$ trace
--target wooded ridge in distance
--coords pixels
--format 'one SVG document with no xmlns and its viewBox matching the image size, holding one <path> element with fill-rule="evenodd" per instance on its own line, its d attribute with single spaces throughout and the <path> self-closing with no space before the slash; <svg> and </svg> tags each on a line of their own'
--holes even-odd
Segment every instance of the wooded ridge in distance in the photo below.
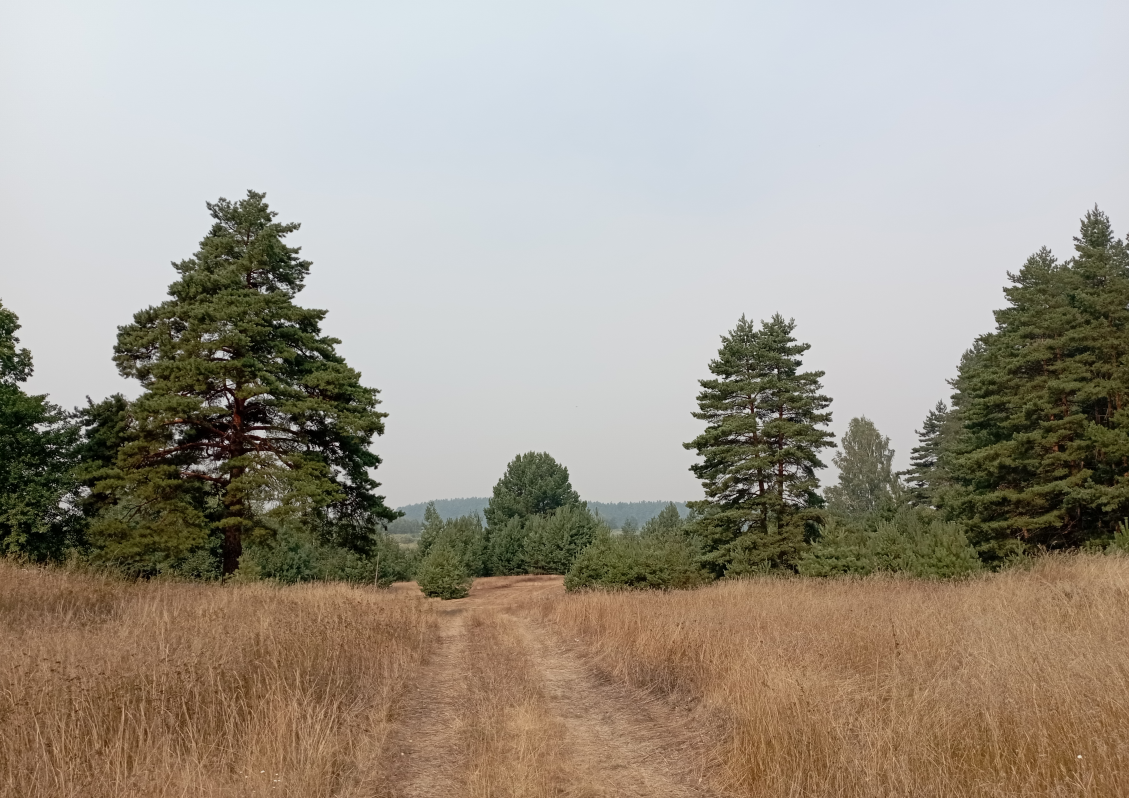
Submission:
<svg viewBox="0 0 1129 798">
<path fill-rule="evenodd" d="M 607 522 L 612 529 L 620 529 L 625 522 L 633 521 L 636 526 L 640 526 L 655 517 L 669 504 L 673 503 L 683 517 L 690 512 L 685 502 L 654 501 L 620 502 L 610 503 L 587 500 L 589 508 Z M 440 516 L 446 519 L 483 512 L 489 504 L 489 497 L 471 497 L 473 498 L 441 499 L 407 505 L 396 508 L 407 519 L 422 521 L 427 505 L 433 504 Z"/>
</svg>

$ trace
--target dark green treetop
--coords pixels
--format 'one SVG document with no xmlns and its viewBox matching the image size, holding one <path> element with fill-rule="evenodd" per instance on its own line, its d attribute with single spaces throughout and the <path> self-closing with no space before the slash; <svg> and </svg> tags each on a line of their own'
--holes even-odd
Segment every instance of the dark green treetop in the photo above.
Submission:
<svg viewBox="0 0 1129 798">
<path fill-rule="evenodd" d="M 0 384 L 13 385 L 26 381 L 33 372 L 31 353 L 27 348 L 19 348 L 20 339 L 15 334 L 21 326 L 17 315 L 3 306 L 0 301 Z"/>
<path fill-rule="evenodd" d="M 679 535 L 683 531 L 684 523 L 677 508 L 674 503 L 669 503 L 660 513 L 643 525 L 639 532 L 642 537 Z"/>
<path fill-rule="evenodd" d="M 581 499 L 571 485 L 567 468 L 560 464 L 546 452 L 529 452 L 517 456 L 509 463 L 503 476 L 493 488 L 493 494 L 484 512 L 487 523 L 492 528 L 499 528 L 512 518 L 527 518 L 534 515 L 547 515 L 560 507 L 578 504 Z"/>
<path fill-rule="evenodd" d="M 735 328 L 722 338 L 722 346 L 709 367 L 714 377 L 700 381 L 699 411 L 692 415 L 708 424 L 705 431 L 686 445 L 703 459 L 690 468 L 702 482 L 707 499 L 691 504 L 702 516 L 694 525 L 718 571 L 732 568 L 736 558 L 758 560 L 740 567 L 792 567 L 803 543 L 804 523 L 809 520 L 811 506 L 818 504 L 816 469 L 821 468 L 820 450 L 833 445 L 833 434 L 822 428 L 830 422 L 830 398 L 820 393 L 823 372 L 802 372 L 802 356 L 810 347 L 793 338 L 795 323 L 777 314 L 757 327 L 743 316 Z"/>
<path fill-rule="evenodd" d="M 1129 514 L 1129 248 L 1115 237 L 1107 216 L 1095 208 L 1083 218 L 1073 258 L 1061 263 L 1045 248 L 1030 257 L 1005 290 L 1009 305 L 996 313 L 996 331 L 980 337 L 963 360 L 955 384 L 954 404 L 961 426 L 961 432 L 941 456 L 955 485 L 942 503 L 946 512 L 969 521 L 971 538 L 985 557 L 1004 556 L 1015 543 L 1053 548 L 1076 546 L 1092 538 L 1110 538 L 1118 521 Z"/>
<path fill-rule="evenodd" d="M 237 203 L 222 199 L 207 206 L 215 222 L 193 257 L 173 265 L 180 277 L 169 288 L 170 300 L 141 311 L 119 333 L 114 358 L 122 375 L 140 380 L 145 392 L 132 406 L 136 437 L 121 449 L 121 477 L 112 485 L 131 507 L 103 524 L 100 533 L 124 557 L 155 547 L 169 556 L 201 544 L 214 530 L 223 537 L 223 572 L 236 570 L 245 535 L 271 532 L 262 517 L 300 514 L 320 520 L 320 529 L 337 544 L 363 551 L 372 543 L 374 526 L 396 516 L 373 491 L 378 486 L 367 473 L 381 462 L 368 446 L 385 429 L 376 389 L 361 386 L 360 377 L 335 350 L 339 340 L 323 335 L 319 326 L 327 311 L 303 308 L 293 302 L 312 265 L 283 241 L 299 225 L 278 223 L 261 193 L 251 192 Z"/>
<path fill-rule="evenodd" d="M 833 457 L 833 462 L 839 469 L 838 483 L 825 490 L 827 509 L 849 519 L 860 518 L 874 512 L 884 503 L 889 503 L 895 483 L 892 467 L 894 453 L 888 437 L 882 435 L 871 420 L 864 416 L 851 419 L 847 431 L 841 440 L 841 451 Z"/>
<path fill-rule="evenodd" d="M 476 513 L 445 520 L 439 514 L 432 502 L 425 509 L 425 520 L 418 543 L 418 553 L 421 558 L 426 558 L 432 547 L 439 545 L 446 545 L 458 556 L 468 574 L 472 576 L 484 576 L 487 572 L 487 540 L 480 516 Z"/>
<path fill-rule="evenodd" d="M 58 558 L 68 548 L 80 543 L 75 519 L 62 499 L 71 489 L 77 431 L 65 412 L 42 395 L 28 395 L 19 386 L 33 375 L 32 359 L 29 350 L 20 347 L 16 333 L 20 327 L 17 315 L 0 304 L 0 552 L 18 554 L 36 559 Z"/>
<path fill-rule="evenodd" d="M 116 475 L 117 460 L 122 448 L 132 437 L 133 426 L 130 405 L 122 394 L 115 394 L 97 403 L 87 397 L 87 406 L 74 410 L 74 417 L 81 429 L 81 439 L 76 451 L 78 462 L 75 472 L 79 490 L 74 503 L 89 520 L 114 504 L 113 494 L 99 490 L 98 486 Z"/>
<path fill-rule="evenodd" d="M 526 521 L 522 555 L 526 573 L 541 574 L 566 574 L 580 552 L 595 541 L 599 532 L 607 527 L 582 503 L 563 505 L 546 516 L 534 515 Z"/>
<path fill-rule="evenodd" d="M 928 412 L 921 429 L 916 432 L 919 444 L 911 450 L 911 467 L 898 475 L 905 479 L 907 499 L 913 506 L 928 507 L 939 507 L 941 493 L 950 482 L 946 472 L 942 454 L 952 448 L 952 444 L 961 429 L 958 415 L 942 401 L 938 401 L 937 405 Z"/>
</svg>

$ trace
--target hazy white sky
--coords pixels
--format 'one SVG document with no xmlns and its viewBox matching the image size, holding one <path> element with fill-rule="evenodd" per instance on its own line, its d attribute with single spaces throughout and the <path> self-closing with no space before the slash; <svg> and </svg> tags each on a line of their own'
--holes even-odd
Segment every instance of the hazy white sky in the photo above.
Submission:
<svg viewBox="0 0 1129 798">
<path fill-rule="evenodd" d="M 824 369 L 838 434 L 853 415 L 868 414 L 893 441 L 902 467 L 926 410 L 944 396 L 961 352 L 992 323 L 1006 275 L 1042 244 L 1068 256 L 1079 216 L 1096 203 L 1129 232 L 1129 2 L 638 2 L 158 3 L 10 1 L 0 4 L 0 299 L 20 316 L 37 367 L 31 388 L 66 406 L 138 386 L 119 379 L 110 358 L 117 325 L 164 299 L 173 261 L 190 256 L 210 224 L 203 202 L 263 189 L 282 219 L 304 225 L 293 238 L 315 264 L 302 304 L 329 309 L 327 331 L 341 338 L 343 354 L 383 396 L 389 432 L 374 447 L 386 460 L 377 473 L 391 504 L 487 493 L 511 456 L 546 449 L 567 465 L 582 497 L 605 501 L 699 497 L 682 444 L 701 428 L 689 413 L 719 338 L 740 317 L 795 316 L 813 368 Z"/>
</svg>

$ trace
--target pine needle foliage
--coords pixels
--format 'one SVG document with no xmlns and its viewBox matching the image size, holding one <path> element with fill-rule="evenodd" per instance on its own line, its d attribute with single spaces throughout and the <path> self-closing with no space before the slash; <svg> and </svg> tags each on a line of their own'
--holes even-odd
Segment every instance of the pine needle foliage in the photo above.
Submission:
<svg viewBox="0 0 1129 798">
<path fill-rule="evenodd" d="M 208 203 L 214 223 L 193 257 L 173 265 L 180 277 L 169 287 L 170 300 L 137 313 L 132 323 L 120 328 L 114 356 L 121 375 L 139 380 L 145 392 L 133 404 L 134 438 L 121 449 L 118 476 L 99 485 L 120 497 L 116 511 L 104 514 L 94 530 L 108 558 L 122 560 L 169 559 L 203 546 L 215 535 L 221 539 L 224 574 L 236 571 L 244 539 L 273 533 L 263 518 L 303 517 L 317 521 L 320 532 L 335 543 L 362 552 L 371 547 L 377 525 L 396 516 L 374 492 L 377 485 L 367 473 L 381 462 L 368 446 L 385 428 L 376 390 L 361 385 L 359 376 L 335 350 L 339 340 L 323 335 L 319 327 L 327 312 L 299 307 L 295 302 L 312 265 L 283 241 L 299 225 L 278 223 L 263 194 L 251 191 L 242 201 Z"/>
<path fill-rule="evenodd" d="M 821 528 L 821 534 L 801 557 L 798 570 L 802 575 L 819 577 L 843 575 L 861 576 L 877 572 L 898 573 L 925 578 L 957 578 L 971 575 L 982 570 L 982 564 L 960 525 L 953 522 L 946 522 L 935 516 L 926 518 L 913 511 L 900 513 L 891 520 L 881 520 L 871 527 L 853 526 L 831 516 Z"/>
<path fill-rule="evenodd" d="M 526 574 L 566 574 L 579 554 L 595 540 L 600 531 L 606 530 L 606 526 L 593 515 L 584 504 L 561 506 L 547 516 L 531 516 L 525 525 L 522 557 Z"/>
<path fill-rule="evenodd" d="M 507 466 L 505 473 L 494 486 L 492 496 L 484 513 L 488 525 L 492 528 L 501 527 L 512 518 L 527 518 L 534 515 L 546 516 L 560 507 L 579 504 L 580 499 L 570 482 L 568 469 L 546 452 L 529 452 L 516 456 Z"/>
<path fill-rule="evenodd" d="M 467 597 L 473 579 L 458 554 L 443 541 L 431 548 L 419 565 L 416 579 L 421 590 L 426 596 L 443 599 L 457 599 Z"/>
<path fill-rule="evenodd" d="M 707 499 L 690 505 L 701 514 L 693 529 L 701 537 L 716 573 L 727 572 L 731 568 L 792 568 L 804 545 L 804 525 L 818 517 L 813 508 L 819 505 L 817 469 L 824 467 L 818 452 L 833 445 L 833 434 L 824 429 L 831 419 L 829 398 L 821 393 L 823 372 L 802 371 L 802 356 L 810 347 L 794 338 L 795 322 L 776 315 L 758 327 L 743 316 L 723 340 L 716 359 L 708 365 L 713 377 L 700 381 L 699 411 L 692 415 L 708 425 L 704 432 L 684 447 L 695 450 L 702 459 L 690 468 L 702 482 Z"/>
<path fill-rule="evenodd" d="M 916 432 L 919 444 L 911 450 L 911 468 L 899 474 L 905 481 L 907 501 L 914 506 L 935 508 L 940 506 L 943 491 L 951 484 L 942 455 L 950 450 L 960 432 L 959 416 L 942 401 L 938 401 L 937 405 L 928 412 L 921 429 Z"/>
<path fill-rule="evenodd" d="M 436 545 L 445 545 L 452 549 L 460 559 L 467 573 L 473 576 L 487 576 L 487 541 L 481 518 L 477 513 L 446 520 L 442 519 L 432 502 L 425 510 L 425 519 L 418 545 L 420 557 L 426 557 L 432 547 Z"/>
<path fill-rule="evenodd" d="M 709 575 L 701 566 L 701 549 L 698 538 L 685 534 L 684 524 L 675 506 L 671 504 L 635 534 L 610 535 L 606 529 L 598 529 L 595 541 L 584 549 L 574 561 L 566 574 L 565 587 L 569 591 L 587 588 L 624 589 L 684 589 L 698 586 L 710 581 Z"/>
<path fill-rule="evenodd" d="M 1083 218 L 1072 258 L 1061 263 L 1045 248 L 1030 257 L 1005 290 L 1009 305 L 996 312 L 996 330 L 979 338 L 964 358 L 955 382 L 954 402 L 962 432 L 942 458 L 955 485 L 941 502 L 946 512 L 967 520 L 976 546 L 989 557 L 1002 558 L 1017 546 L 1057 549 L 1110 540 L 1119 521 L 1129 514 L 1129 247 L 1115 236 L 1109 218 L 1096 207 Z"/>
<path fill-rule="evenodd" d="M 0 304 L 0 554 L 14 554 L 37 560 L 58 559 L 69 549 L 81 543 L 74 514 L 65 505 L 64 498 L 73 488 L 74 449 L 78 441 L 78 431 L 67 414 L 44 395 L 28 395 L 20 386 L 34 373 L 30 350 L 22 347 L 16 334 L 21 325 L 16 314 Z"/>
<path fill-rule="evenodd" d="M 518 517 L 512 517 L 499 527 L 489 527 L 487 558 L 489 572 L 493 575 L 515 575 L 525 573 L 524 545 L 526 536 L 525 519 Z"/>
</svg>

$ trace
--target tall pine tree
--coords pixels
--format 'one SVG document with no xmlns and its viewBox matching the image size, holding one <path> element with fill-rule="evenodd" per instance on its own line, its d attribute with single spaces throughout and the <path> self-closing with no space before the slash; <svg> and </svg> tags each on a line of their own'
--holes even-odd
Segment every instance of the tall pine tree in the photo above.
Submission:
<svg viewBox="0 0 1129 798">
<path fill-rule="evenodd" d="M 981 337 L 965 357 L 955 383 L 954 405 L 962 430 L 942 457 L 955 484 L 942 501 L 947 511 L 970 522 L 973 540 L 986 556 L 1003 555 L 1016 542 L 1053 548 L 1076 546 L 1091 538 L 1110 538 L 1118 521 L 1129 514 L 1129 249 L 1114 234 L 1108 218 L 1096 208 L 1083 218 L 1072 259 L 1059 263 L 1046 248 L 1030 257 L 1005 290 L 1009 305 L 996 313 L 997 330 Z"/>
<path fill-rule="evenodd" d="M 270 516 L 301 516 L 338 544 L 363 552 L 373 545 L 377 525 L 396 516 L 374 492 L 377 485 L 367 473 L 381 462 L 369 449 L 373 436 L 383 433 L 385 414 L 378 411 L 378 391 L 361 385 L 359 376 L 334 349 L 340 341 L 322 334 L 320 324 L 327 313 L 294 304 L 312 265 L 283 241 L 299 225 L 277 223 L 262 194 L 249 191 L 244 201 L 208 203 L 214 223 L 194 257 L 173 265 L 180 277 L 169 288 L 170 300 L 136 313 L 133 323 L 120 328 L 114 358 L 122 375 L 140 380 L 145 392 L 131 407 L 136 430 L 118 458 L 120 475 L 99 488 L 116 490 L 123 501 L 116 512 L 104 513 L 95 530 L 110 557 L 161 564 L 220 537 L 224 574 L 237 569 L 245 536 L 271 534 Z"/>
<path fill-rule="evenodd" d="M 706 500 L 691 504 L 701 517 L 691 527 L 702 537 L 715 571 L 737 573 L 750 568 L 793 567 L 804 542 L 804 524 L 813 517 L 812 507 L 819 504 L 817 470 L 823 466 L 818 452 L 832 445 L 833 434 L 822 428 L 830 422 L 830 398 L 821 393 L 823 372 L 802 372 L 802 355 L 811 347 L 793 338 L 795 323 L 777 315 L 757 326 L 742 316 L 735 328 L 722 338 L 722 347 L 708 367 L 715 377 L 700 381 L 699 408 L 694 417 L 707 423 L 706 431 L 684 446 L 695 450 L 703 460 L 690 467 L 705 487 Z"/>
</svg>

